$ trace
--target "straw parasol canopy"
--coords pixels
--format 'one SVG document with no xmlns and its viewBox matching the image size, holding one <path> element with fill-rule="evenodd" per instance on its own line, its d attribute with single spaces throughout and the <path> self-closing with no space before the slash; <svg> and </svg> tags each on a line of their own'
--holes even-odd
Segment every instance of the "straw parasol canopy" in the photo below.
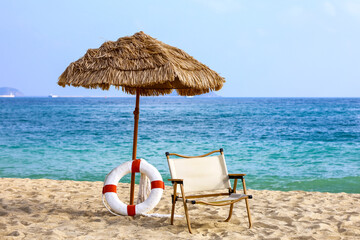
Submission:
<svg viewBox="0 0 360 240">
<path fill-rule="evenodd" d="M 164 43 L 146 34 L 141 31 L 130 36 L 120 38 L 116 41 L 108 41 L 104 43 L 97 49 L 89 49 L 83 57 L 69 65 L 59 78 L 58 84 L 63 87 L 68 86 L 91 88 L 100 88 L 104 90 L 108 90 L 112 84 L 117 88 L 121 87 L 124 92 L 135 95 L 137 90 L 143 96 L 155 96 L 169 94 L 175 89 L 180 96 L 190 96 L 202 94 L 221 89 L 225 81 L 223 77 L 182 50 Z"/>
<path fill-rule="evenodd" d="M 136 160 L 138 129 L 140 96 L 154 96 L 170 94 L 175 89 L 180 96 L 189 96 L 198 95 L 221 89 L 225 81 L 220 75 L 195 59 L 182 50 L 163 43 L 142 32 L 137 32 L 133 36 L 120 38 L 116 41 L 108 41 L 104 43 L 97 49 L 89 49 L 83 57 L 69 65 L 59 78 L 58 83 L 61 87 L 69 86 L 91 88 L 100 88 L 107 91 L 111 85 L 120 88 L 125 92 L 131 94 L 136 95 L 136 105 L 134 113 L 134 126 L 133 149 L 132 159 Z M 142 202 L 149 191 L 149 180 L 141 173 L 140 188 L 138 201 Z M 134 203 L 135 172 L 131 174 L 130 206 Z"/>
</svg>

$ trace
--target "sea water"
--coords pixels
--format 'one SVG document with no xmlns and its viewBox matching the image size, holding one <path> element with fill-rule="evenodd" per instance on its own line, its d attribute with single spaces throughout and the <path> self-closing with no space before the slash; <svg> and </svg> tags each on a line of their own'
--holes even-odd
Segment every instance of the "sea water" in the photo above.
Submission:
<svg viewBox="0 0 360 240">
<path fill-rule="evenodd" d="M 156 167 L 165 179 L 170 178 L 165 153 L 172 152 L 187 155 L 200 155 L 220 148 L 224 149 L 229 173 L 246 173 L 247 186 L 252 189 L 289 190 L 360 193 L 360 98 L 197 98 L 169 97 L 142 97 L 140 101 L 140 114 L 137 157 L 145 159 Z M 22 98 L 0 99 L 0 177 L 64 179 L 94 181 L 103 181 L 105 176 L 115 167 L 131 159 L 134 121 L 133 116 L 135 98 Z M 129 182 L 129 175 L 121 180 Z"/>
</svg>

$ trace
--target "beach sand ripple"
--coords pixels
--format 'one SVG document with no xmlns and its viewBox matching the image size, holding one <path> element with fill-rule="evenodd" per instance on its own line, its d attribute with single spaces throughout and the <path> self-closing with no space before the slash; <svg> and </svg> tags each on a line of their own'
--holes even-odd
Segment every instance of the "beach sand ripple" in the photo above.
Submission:
<svg viewBox="0 0 360 240">
<path fill-rule="evenodd" d="M 0 183 L 1 190 L 0 203 L 0 239 L 108 239 L 112 238 L 123 239 L 288 239 L 360 239 L 360 194 L 307 192 L 297 191 L 286 192 L 262 190 L 248 190 L 254 197 L 250 200 L 253 222 L 253 228 L 249 230 L 246 216 L 245 203 L 241 202 L 235 205 L 233 217 L 230 222 L 224 222 L 228 213 L 228 207 L 214 207 L 194 205 L 189 205 L 189 211 L 194 234 L 190 235 L 187 230 L 185 218 L 176 218 L 173 227 L 169 223 L 169 218 L 160 218 L 140 216 L 132 217 L 121 217 L 111 215 L 102 204 L 101 198 L 102 182 L 89 182 L 61 181 L 41 179 L 37 180 L 1 178 Z M 172 187 L 166 186 L 163 198 L 153 212 L 161 214 L 169 214 L 171 207 L 170 198 Z M 123 201 L 128 201 L 129 184 L 120 184 L 118 192 L 120 197 Z M 181 203 L 176 205 L 176 214 L 185 215 Z"/>
</svg>

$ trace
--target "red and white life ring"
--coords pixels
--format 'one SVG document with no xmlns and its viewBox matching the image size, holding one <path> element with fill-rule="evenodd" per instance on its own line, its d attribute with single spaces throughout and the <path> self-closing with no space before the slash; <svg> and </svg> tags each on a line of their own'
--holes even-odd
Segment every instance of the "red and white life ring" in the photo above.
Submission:
<svg viewBox="0 0 360 240">
<path fill-rule="evenodd" d="M 105 179 L 103 190 L 103 198 L 105 194 L 106 201 L 113 211 L 119 214 L 127 216 L 132 216 L 145 213 L 152 209 L 157 205 L 161 198 L 163 191 L 165 187 L 161 176 L 158 170 L 153 166 L 143 159 L 137 159 L 135 160 L 126 162 L 117 167 L 110 172 Z M 151 192 L 148 198 L 143 202 L 137 205 L 127 205 L 122 202 L 118 197 L 116 187 L 121 178 L 127 174 L 140 172 L 146 175 L 150 179 L 151 185 Z M 112 211 L 108 209 L 110 212 Z"/>
</svg>

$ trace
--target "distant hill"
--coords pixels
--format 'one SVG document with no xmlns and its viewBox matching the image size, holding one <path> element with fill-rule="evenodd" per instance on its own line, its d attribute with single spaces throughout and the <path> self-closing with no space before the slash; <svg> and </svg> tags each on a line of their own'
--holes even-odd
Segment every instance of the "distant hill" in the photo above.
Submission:
<svg viewBox="0 0 360 240">
<path fill-rule="evenodd" d="M 214 92 L 210 92 L 205 94 L 194 96 L 195 97 L 222 97 Z"/>
<path fill-rule="evenodd" d="M 205 94 L 193 96 L 197 98 L 198 97 L 222 97 L 213 92 L 210 92 Z M 169 95 L 165 95 L 165 97 L 182 97 L 184 96 L 179 96 L 175 90 L 170 94 Z"/>
<path fill-rule="evenodd" d="M 16 96 L 14 97 L 24 96 L 24 94 L 20 91 L 18 89 L 6 87 L 1 87 L 0 90 L 0 95 L 10 95 L 12 93 L 14 95 Z"/>
</svg>

